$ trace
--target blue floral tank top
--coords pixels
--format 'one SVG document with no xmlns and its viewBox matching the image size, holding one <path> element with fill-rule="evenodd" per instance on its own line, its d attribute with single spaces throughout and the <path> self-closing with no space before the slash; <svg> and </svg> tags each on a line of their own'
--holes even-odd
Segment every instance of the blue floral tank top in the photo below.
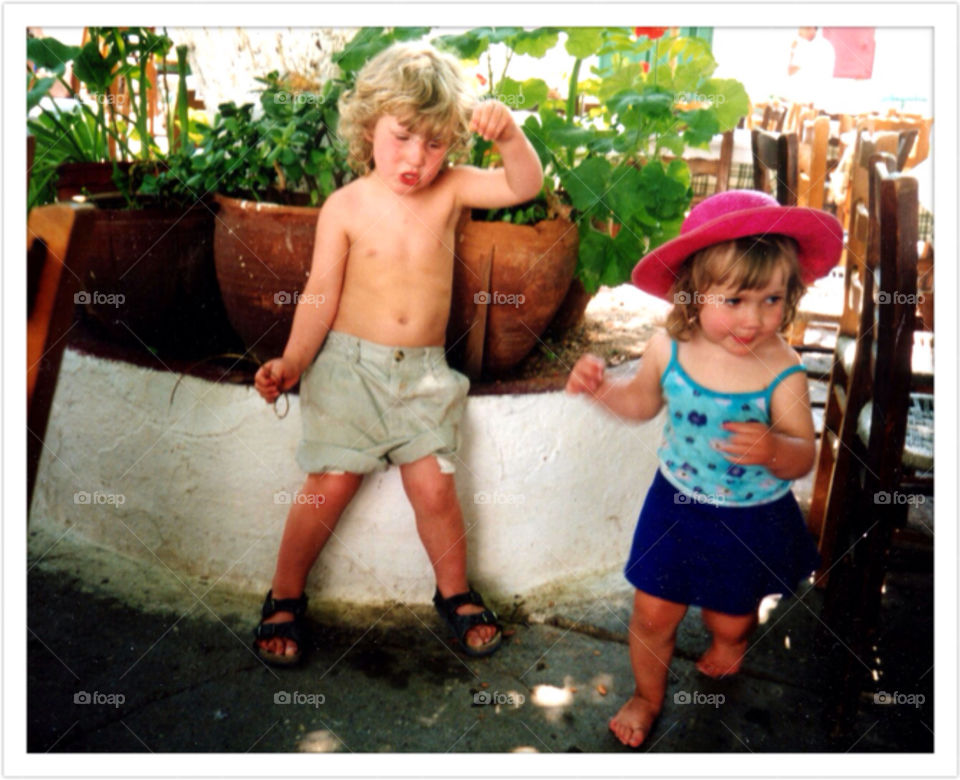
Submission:
<svg viewBox="0 0 960 780">
<path fill-rule="evenodd" d="M 770 404 L 773 390 L 785 377 L 805 369 L 803 365 L 794 365 L 780 372 L 765 389 L 751 392 L 728 393 L 711 390 L 694 381 L 684 370 L 677 358 L 677 343 L 673 340 L 670 360 L 661 378 L 661 385 L 668 409 L 668 417 L 663 430 L 664 441 L 658 450 L 661 474 L 676 488 L 694 501 L 722 506 L 748 506 L 772 502 L 786 494 L 790 488 L 790 481 L 780 479 L 763 466 L 741 465 L 728 461 L 722 452 L 714 448 L 713 443 L 728 437 L 732 434 L 721 427 L 724 422 L 757 422 L 770 423 Z"/>
</svg>

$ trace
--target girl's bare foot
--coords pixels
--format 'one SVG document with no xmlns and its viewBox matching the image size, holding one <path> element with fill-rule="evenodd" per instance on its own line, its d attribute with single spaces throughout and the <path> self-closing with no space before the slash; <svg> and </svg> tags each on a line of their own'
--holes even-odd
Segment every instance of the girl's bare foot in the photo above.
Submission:
<svg viewBox="0 0 960 780">
<path fill-rule="evenodd" d="M 717 642 L 715 638 L 712 644 L 696 663 L 696 668 L 705 675 L 716 679 L 733 675 L 739 671 L 747 648 L 747 640 L 733 644 Z"/>
<path fill-rule="evenodd" d="M 624 704 L 618 712 L 609 722 L 609 728 L 623 744 L 632 747 L 637 747 L 645 740 L 651 728 L 659 713 L 659 709 L 650 701 L 635 694 Z"/>
</svg>

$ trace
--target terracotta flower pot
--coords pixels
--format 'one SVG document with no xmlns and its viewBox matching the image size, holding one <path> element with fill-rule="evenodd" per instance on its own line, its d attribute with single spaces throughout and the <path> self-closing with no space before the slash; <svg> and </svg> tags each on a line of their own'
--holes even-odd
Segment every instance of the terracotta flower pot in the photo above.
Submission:
<svg viewBox="0 0 960 780">
<path fill-rule="evenodd" d="M 572 279 L 578 255 L 578 234 L 575 224 L 564 218 L 543 221 L 531 226 L 521 226 L 500 222 L 474 222 L 467 213 L 458 226 L 451 318 L 447 342 L 452 346 L 470 340 L 473 323 L 485 324 L 482 354 L 482 368 L 485 373 L 496 375 L 515 365 L 532 350 L 566 295 Z"/>
<path fill-rule="evenodd" d="M 213 215 L 209 208 L 198 202 L 188 210 L 151 208 L 134 210 L 118 208 L 98 208 L 93 212 L 89 229 L 76 236 L 76 257 L 82 289 L 75 299 L 105 336 L 176 357 L 190 357 L 204 354 L 233 339 L 223 311 L 213 266 Z"/>
<path fill-rule="evenodd" d="M 301 292 L 309 274 L 319 208 L 282 205 L 238 199 L 216 195 L 220 208 L 214 234 L 214 255 L 217 278 L 229 320 L 248 350 L 262 361 L 282 354 L 291 328 L 297 295 Z"/>
<path fill-rule="evenodd" d="M 57 199 L 63 201 L 84 193 L 95 195 L 117 191 L 117 186 L 113 181 L 113 163 L 107 162 L 74 162 L 61 164 L 57 169 Z M 126 171 L 130 168 L 132 162 L 119 162 L 117 164 L 121 170 Z"/>
</svg>

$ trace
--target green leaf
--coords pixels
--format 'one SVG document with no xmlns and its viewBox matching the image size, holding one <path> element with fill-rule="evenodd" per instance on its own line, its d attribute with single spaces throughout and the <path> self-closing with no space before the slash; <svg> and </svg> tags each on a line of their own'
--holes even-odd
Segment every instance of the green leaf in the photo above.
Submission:
<svg viewBox="0 0 960 780">
<path fill-rule="evenodd" d="M 548 86 L 542 79 L 534 78 L 528 79 L 521 83 L 509 78 L 504 78 L 497 86 L 494 92 L 496 99 L 502 102 L 509 108 L 516 110 L 533 110 L 546 100 L 548 92 Z"/>
<path fill-rule="evenodd" d="M 683 134 L 683 139 L 688 146 L 697 146 L 706 148 L 715 135 L 719 132 L 719 127 L 714 110 L 696 109 L 698 110 L 678 112 L 678 116 L 687 124 Z"/>
<path fill-rule="evenodd" d="M 568 54 L 578 59 L 585 59 L 597 53 L 603 42 L 605 28 L 597 27 L 577 27 L 573 28 L 564 28 L 567 38 L 565 44 L 565 48 Z"/>
<path fill-rule="evenodd" d="M 504 42 L 517 54 L 528 55 L 539 58 L 543 57 L 546 53 L 556 45 L 560 31 L 556 28 L 539 28 L 528 31 L 522 29 L 506 38 Z"/>
<path fill-rule="evenodd" d="M 715 112 L 718 124 L 718 132 L 724 132 L 734 128 L 742 117 L 746 116 L 750 109 L 750 100 L 742 83 L 734 79 L 710 79 L 704 82 L 703 89 L 708 96 Z"/>
<path fill-rule="evenodd" d="M 560 177 L 564 188 L 569 195 L 573 206 L 580 211 L 585 213 L 593 211 L 601 201 L 607 189 L 611 171 L 611 164 L 605 158 L 593 157 L 585 160 L 573 169 L 568 169 L 561 172 Z"/>
<path fill-rule="evenodd" d="M 608 261 L 608 253 L 612 252 L 612 240 L 609 236 L 593 229 L 583 220 L 580 225 L 578 261 L 576 273 L 587 292 L 592 295 L 599 289 Z"/>
<path fill-rule="evenodd" d="M 96 41 L 91 40 L 83 47 L 74 61 L 73 68 L 74 73 L 93 93 L 104 94 L 114 79 L 113 69 L 119 60 L 119 55 L 113 54 L 106 57 L 101 55 Z"/>
<path fill-rule="evenodd" d="M 27 38 L 27 59 L 32 62 L 35 66 L 49 70 L 59 75 L 63 75 L 66 64 L 74 60 L 80 54 L 80 47 L 66 45 L 51 36 L 43 38 Z"/>
</svg>

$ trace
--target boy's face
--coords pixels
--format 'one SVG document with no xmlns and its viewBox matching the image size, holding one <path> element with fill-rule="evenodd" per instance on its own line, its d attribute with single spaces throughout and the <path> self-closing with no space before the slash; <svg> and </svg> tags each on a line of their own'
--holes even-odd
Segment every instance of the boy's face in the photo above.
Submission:
<svg viewBox="0 0 960 780">
<path fill-rule="evenodd" d="M 424 189 L 435 179 L 444 164 L 449 145 L 438 138 L 428 138 L 411 130 L 392 115 L 386 114 L 377 120 L 372 133 L 374 172 L 395 194 L 403 195 Z"/>
</svg>

